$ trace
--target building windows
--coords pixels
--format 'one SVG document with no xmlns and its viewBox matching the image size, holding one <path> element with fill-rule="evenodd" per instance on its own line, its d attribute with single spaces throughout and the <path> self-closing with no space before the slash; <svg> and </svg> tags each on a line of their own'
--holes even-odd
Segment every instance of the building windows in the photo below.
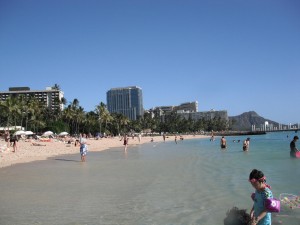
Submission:
<svg viewBox="0 0 300 225">
<path fill-rule="evenodd" d="M 1 101 L 5 101 L 8 97 L 17 97 L 20 95 L 24 95 L 28 97 L 30 96 L 35 98 L 41 102 L 43 102 L 47 108 L 48 107 L 54 109 L 60 108 L 62 111 L 64 106 L 58 101 L 53 100 L 58 98 L 60 100 L 63 98 L 64 94 L 61 90 L 54 89 L 50 88 L 46 88 L 46 90 L 36 91 L 30 90 L 30 88 L 28 87 L 12 87 L 11 89 L 10 87 L 8 92 L 0 92 L 0 97 Z"/>
<path fill-rule="evenodd" d="M 134 120 L 138 119 L 139 117 L 143 116 L 144 109 L 143 108 L 143 104 L 142 89 L 136 86 L 135 86 L 130 87 L 118 88 L 113 88 L 108 91 L 107 94 L 107 103 L 108 111 L 111 113 L 119 113 L 124 115 L 128 117 L 129 119 Z"/>
</svg>

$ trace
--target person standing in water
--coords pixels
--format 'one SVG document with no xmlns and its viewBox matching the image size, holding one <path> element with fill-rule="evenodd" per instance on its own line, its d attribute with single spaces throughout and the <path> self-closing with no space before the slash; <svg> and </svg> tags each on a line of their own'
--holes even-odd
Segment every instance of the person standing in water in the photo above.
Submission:
<svg viewBox="0 0 300 225">
<path fill-rule="evenodd" d="M 128 143 L 129 139 L 127 135 L 125 134 L 123 138 L 124 138 L 123 142 L 124 148 L 125 153 L 127 150 Z"/>
<path fill-rule="evenodd" d="M 293 140 L 290 142 L 290 157 L 295 158 L 296 158 L 296 152 L 300 151 L 299 150 L 296 146 L 296 143 L 299 138 L 298 136 L 294 136 Z"/>
<path fill-rule="evenodd" d="M 87 145 L 87 141 L 86 136 L 84 133 L 81 138 L 80 136 L 79 142 L 80 144 L 80 149 L 81 161 L 84 162 L 86 161 L 86 157 L 88 149 Z"/>
<path fill-rule="evenodd" d="M 244 140 L 243 145 L 243 151 L 248 151 L 249 149 L 250 142 L 250 138 L 246 138 L 248 139 Z"/>
<path fill-rule="evenodd" d="M 220 143 L 221 149 L 225 149 L 227 147 L 227 143 L 225 138 L 224 137 L 223 135 L 220 141 Z"/>
</svg>

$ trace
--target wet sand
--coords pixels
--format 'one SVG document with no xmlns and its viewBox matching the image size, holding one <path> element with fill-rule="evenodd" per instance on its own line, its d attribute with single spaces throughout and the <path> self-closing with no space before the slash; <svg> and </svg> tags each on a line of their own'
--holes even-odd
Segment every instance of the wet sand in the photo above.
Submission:
<svg viewBox="0 0 300 225">
<path fill-rule="evenodd" d="M 31 162 L 39 160 L 45 160 L 51 157 L 60 155 L 71 154 L 79 154 L 79 147 L 74 145 L 74 142 L 70 144 L 60 141 L 56 139 L 52 139 L 51 142 L 46 142 L 38 141 L 34 142 L 36 145 L 29 141 L 21 140 L 17 143 L 18 146 L 16 152 L 13 152 L 13 147 L 6 148 L 6 143 L 2 138 L 0 141 L 0 168 L 9 166 L 20 163 L 24 163 Z M 111 138 L 103 138 L 98 140 L 92 139 L 88 139 L 88 144 L 89 152 L 93 152 L 106 150 L 112 148 L 120 147 L 123 148 L 123 141 L 118 137 Z M 133 140 L 130 136 L 127 150 L 132 146 L 146 143 L 150 143 L 152 138 L 154 142 L 163 142 L 163 137 L 161 136 L 149 137 L 151 136 L 145 136 L 147 137 L 142 137 L 140 142 L 136 136 Z M 204 138 L 208 138 L 208 136 L 202 135 L 183 135 L 182 137 L 185 139 Z M 167 136 L 166 141 L 175 141 L 175 136 Z M 179 141 L 179 136 L 177 136 L 177 141 Z"/>
</svg>

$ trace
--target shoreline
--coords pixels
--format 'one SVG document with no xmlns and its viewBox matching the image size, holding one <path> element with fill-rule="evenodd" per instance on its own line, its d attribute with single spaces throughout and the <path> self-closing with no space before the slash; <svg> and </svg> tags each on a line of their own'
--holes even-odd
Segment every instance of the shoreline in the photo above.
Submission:
<svg viewBox="0 0 300 225">
<path fill-rule="evenodd" d="M 56 139 L 52 139 L 51 142 L 42 142 L 38 141 L 33 143 L 40 144 L 38 145 L 33 145 L 32 142 L 28 141 L 21 140 L 17 143 L 18 147 L 16 151 L 12 153 L 13 147 L 9 147 L 9 149 L 5 149 L 6 142 L 2 138 L 0 141 L 1 150 L 0 151 L 0 168 L 8 167 L 16 164 L 25 163 L 29 163 L 35 161 L 46 160 L 51 157 L 62 155 L 73 154 L 77 154 L 80 159 L 79 146 L 75 147 L 74 143 L 68 144 L 65 143 Z M 102 138 L 98 140 L 92 139 L 88 139 L 87 143 L 88 143 L 89 152 L 98 152 L 118 147 L 120 148 L 124 148 L 123 141 L 121 141 L 119 137 L 113 137 L 111 138 Z M 141 138 L 140 143 L 136 136 L 133 140 L 130 136 L 128 145 L 127 150 L 130 150 L 130 147 L 138 145 L 147 143 L 151 143 L 151 139 L 153 138 L 153 143 L 159 143 L 164 141 L 162 136 L 145 136 Z M 210 138 L 206 135 L 180 135 L 185 139 L 193 139 Z M 168 136 L 165 140 L 167 142 L 171 141 L 175 142 L 175 136 Z M 177 141 L 180 142 L 180 136 L 177 136 Z"/>
</svg>

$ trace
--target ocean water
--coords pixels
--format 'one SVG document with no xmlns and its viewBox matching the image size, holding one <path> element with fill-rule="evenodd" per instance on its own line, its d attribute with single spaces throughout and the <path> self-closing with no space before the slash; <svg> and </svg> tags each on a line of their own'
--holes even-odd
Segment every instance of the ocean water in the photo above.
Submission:
<svg viewBox="0 0 300 225">
<path fill-rule="evenodd" d="M 80 155 L 67 155 L 55 157 L 49 160 L 17 165 L 0 169 L 0 225 L 94 225 L 184 225 L 196 224 L 203 225 L 222 225 L 227 211 L 234 206 L 250 210 L 252 206 L 251 194 L 254 190 L 248 181 L 249 172 L 255 168 L 262 170 L 267 178 L 267 182 L 271 185 L 274 196 L 278 198 L 280 193 L 289 193 L 300 195 L 300 159 L 290 159 L 289 154 L 289 143 L 296 132 L 276 132 L 263 135 L 251 136 L 249 152 L 242 152 L 242 142 L 247 136 L 226 137 L 229 147 L 225 150 L 221 150 L 219 146 L 220 137 L 213 142 L 208 139 L 197 139 L 163 143 L 151 143 L 129 148 L 125 154 L 122 147 L 101 152 L 88 154 L 86 163 L 80 163 Z M 300 225 L 300 209 L 291 209 L 282 205 L 280 213 L 272 213 L 274 224 Z M 232 141 L 240 139 L 240 143 Z"/>
</svg>

